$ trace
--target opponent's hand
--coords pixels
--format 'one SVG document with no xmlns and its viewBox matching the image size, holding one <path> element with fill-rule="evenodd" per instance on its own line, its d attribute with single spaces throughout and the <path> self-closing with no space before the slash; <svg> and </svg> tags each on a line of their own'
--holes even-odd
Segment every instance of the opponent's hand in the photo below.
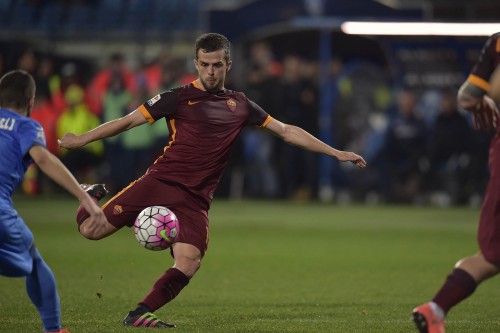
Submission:
<svg viewBox="0 0 500 333">
<path fill-rule="evenodd" d="M 72 133 L 67 133 L 61 138 L 57 140 L 59 147 L 70 149 L 74 149 L 83 146 L 84 142 L 79 138 L 81 137 Z"/>
<path fill-rule="evenodd" d="M 90 215 L 91 216 L 100 217 L 104 216 L 104 214 L 101 209 L 98 205 L 90 196 L 86 195 L 81 201 L 81 204 Z"/>
<path fill-rule="evenodd" d="M 81 204 L 90 215 L 86 224 L 87 232 L 98 235 L 102 233 L 102 229 L 104 231 L 109 224 L 104 213 L 100 207 L 88 196 L 82 200 L 81 199 Z"/>
<path fill-rule="evenodd" d="M 479 102 L 472 114 L 473 125 L 476 130 L 482 130 L 487 131 L 495 129 L 497 126 L 497 120 L 499 111 L 497 107 L 495 102 L 488 96 L 484 96 L 480 103 Z"/>
<path fill-rule="evenodd" d="M 349 161 L 351 162 L 360 168 L 365 168 L 366 166 L 366 161 L 360 156 L 352 152 L 341 151 L 337 157 L 339 161 L 345 162 Z"/>
</svg>

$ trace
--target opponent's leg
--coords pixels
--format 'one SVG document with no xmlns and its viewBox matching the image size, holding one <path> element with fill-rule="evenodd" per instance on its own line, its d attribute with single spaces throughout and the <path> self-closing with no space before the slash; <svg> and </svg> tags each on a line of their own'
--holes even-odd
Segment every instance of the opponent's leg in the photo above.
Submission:
<svg viewBox="0 0 500 333">
<path fill-rule="evenodd" d="M 27 292 L 31 300 L 36 307 L 40 315 L 46 332 L 58 332 L 61 328 L 61 317 L 59 296 L 56 287 L 56 280 L 51 270 L 45 262 L 34 245 L 33 246 L 32 251 L 33 261 L 33 267 L 31 273 L 26 278 L 26 286 Z"/>
<path fill-rule="evenodd" d="M 158 319 L 152 313 L 175 298 L 188 283 L 190 279 L 200 267 L 201 255 L 199 249 L 192 245 L 184 243 L 175 243 L 173 246 L 173 252 L 175 260 L 174 266 L 166 271 L 155 283 L 150 291 L 134 311 L 129 312 L 124 321 L 124 325 L 129 326 L 175 327 L 175 325 L 164 322 Z"/>
<path fill-rule="evenodd" d="M 0 216 L 0 275 L 10 277 L 24 277 L 32 272 L 33 260 L 30 248 L 33 243 L 34 239 L 33 235 L 29 229 L 20 217 L 11 215 L 9 216 Z"/>
<path fill-rule="evenodd" d="M 19 216 L 14 216 L 10 215 L 1 219 L 0 228 L 0 275 L 11 277 L 26 277 L 26 290 L 31 300 L 36 307 L 39 313 L 46 331 L 46 332 L 69 333 L 68 331 L 60 328 L 60 310 L 59 299 L 53 274 L 40 255 L 33 242 L 33 235 L 29 229 Z"/>
</svg>

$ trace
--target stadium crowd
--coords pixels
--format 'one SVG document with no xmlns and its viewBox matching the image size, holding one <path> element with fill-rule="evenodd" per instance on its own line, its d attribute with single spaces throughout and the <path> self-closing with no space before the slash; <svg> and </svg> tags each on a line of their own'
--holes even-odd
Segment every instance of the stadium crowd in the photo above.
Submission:
<svg viewBox="0 0 500 333">
<path fill-rule="evenodd" d="M 240 137 L 239 147 L 233 153 L 233 159 L 221 182 L 218 196 L 234 198 L 292 198 L 296 200 L 333 199 L 340 203 L 346 202 L 434 204 L 444 206 L 458 204 L 478 205 L 488 176 L 487 159 L 488 144 L 491 134 L 472 130 L 470 119 L 457 108 L 455 87 L 439 91 L 416 91 L 407 87 L 395 87 L 376 65 L 366 65 L 357 71 L 345 71 L 346 64 L 335 56 L 330 65 L 331 93 L 335 98 L 331 128 L 333 145 L 341 149 L 356 151 L 366 158 L 369 167 L 362 171 L 343 164 L 335 165 L 332 186 L 335 196 L 327 196 L 318 185 L 318 161 L 315 155 L 289 146 L 276 144 L 275 138 L 255 129 L 246 129 Z M 68 132 L 82 133 L 101 123 L 132 111 L 140 104 L 164 90 L 191 82 L 195 78 L 192 60 L 164 51 L 154 59 L 134 68 L 127 54 L 116 53 L 110 56 L 105 66 L 98 66 L 96 61 L 83 62 L 65 59 L 24 48 L 19 53 L 0 53 L 0 73 L 16 68 L 25 70 L 34 76 L 37 84 L 36 103 L 32 116 L 44 126 L 49 150 L 58 156 L 82 183 L 105 182 L 113 192 L 141 175 L 160 153 L 166 143 L 161 141 L 167 128 L 161 123 L 149 128 L 137 128 L 120 137 L 94 143 L 78 150 L 68 151 L 57 147 L 57 138 Z M 248 45 L 240 75 L 229 75 L 228 88 L 243 91 L 266 110 L 281 110 L 275 116 L 289 123 L 299 125 L 311 133 L 318 135 L 319 81 L 319 63 L 297 54 L 277 54 L 268 42 L 260 41 Z M 28 173 L 22 188 L 25 193 L 32 195 L 57 192 L 58 188 L 33 167 Z"/>
</svg>

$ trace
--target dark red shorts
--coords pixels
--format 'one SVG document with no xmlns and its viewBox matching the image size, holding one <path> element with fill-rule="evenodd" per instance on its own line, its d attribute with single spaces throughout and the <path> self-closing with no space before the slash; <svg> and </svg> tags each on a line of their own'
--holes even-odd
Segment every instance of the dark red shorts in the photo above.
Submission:
<svg viewBox="0 0 500 333">
<path fill-rule="evenodd" d="M 493 177 L 495 178 L 490 178 L 484 198 L 481 210 L 477 239 L 482 253 L 486 260 L 496 265 L 500 265 L 500 177 Z"/>
<path fill-rule="evenodd" d="M 137 216 L 144 208 L 155 205 L 164 206 L 170 209 L 175 213 L 179 221 L 180 230 L 177 236 L 176 242 L 186 243 L 196 246 L 200 251 L 203 257 L 207 249 L 209 238 L 209 231 L 208 212 L 195 198 L 182 188 L 162 181 L 155 178 L 150 175 L 149 174 L 132 183 L 104 204 L 102 208 L 109 222 L 117 228 L 121 228 L 125 226 L 132 227 Z"/>
</svg>

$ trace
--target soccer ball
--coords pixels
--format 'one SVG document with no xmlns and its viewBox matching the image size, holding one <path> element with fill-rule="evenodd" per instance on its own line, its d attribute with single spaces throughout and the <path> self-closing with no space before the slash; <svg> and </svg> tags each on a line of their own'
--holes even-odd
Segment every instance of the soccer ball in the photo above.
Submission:
<svg viewBox="0 0 500 333">
<path fill-rule="evenodd" d="M 179 225 L 178 220 L 174 213 L 166 207 L 160 206 L 152 206 L 144 209 L 137 217 L 134 223 L 134 233 L 136 238 L 141 245 L 147 249 L 157 251 L 169 248 L 175 240 L 177 235 L 179 232 Z"/>
</svg>

